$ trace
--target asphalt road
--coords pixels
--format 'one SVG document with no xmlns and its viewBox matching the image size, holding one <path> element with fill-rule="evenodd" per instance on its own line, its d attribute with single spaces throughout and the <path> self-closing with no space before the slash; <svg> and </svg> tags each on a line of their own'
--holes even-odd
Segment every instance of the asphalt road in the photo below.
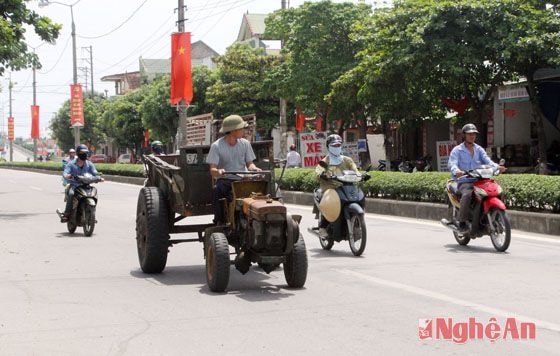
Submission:
<svg viewBox="0 0 560 356">
<path fill-rule="evenodd" d="M 432 222 L 367 214 L 368 245 L 362 258 L 353 257 L 347 244 L 338 244 L 329 252 L 321 250 L 318 240 L 304 230 L 314 222 L 310 207 L 290 205 L 288 211 L 304 215 L 302 225 L 309 256 L 309 271 L 305 289 L 288 289 L 281 269 L 268 275 L 256 268 L 244 276 L 233 268 L 227 294 L 212 294 L 206 286 L 202 245 L 198 243 L 181 244 L 171 248 L 166 270 L 160 275 L 144 275 L 139 269 L 135 240 L 135 211 L 139 186 L 105 182 L 99 185 L 98 223 L 92 238 L 85 238 L 80 230 L 70 236 L 55 215 L 56 207 L 62 207 L 62 186 L 59 177 L 34 173 L 0 169 L 0 355 L 212 355 L 216 354 L 251 355 L 560 355 L 560 240 L 550 236 L 534 235 L 514 231 L 512 244 L 506 254 L 495 253 L 489 239 L 474 240 L 468 247 L 458 247 L 448 230 Z M 468 340 L 463 344 L 435 338 L 419 341 L 419 318 L 453 318 L 453 323 L 464 323 L 473 317 L 485 327 L 494 316 L 503 330 L 507 318 L 536 323 L 536 340 L 517 341 L 510 338 Z M 209 217 L 197 217 L 192 222 L 207 222 Z"/>
</svg>

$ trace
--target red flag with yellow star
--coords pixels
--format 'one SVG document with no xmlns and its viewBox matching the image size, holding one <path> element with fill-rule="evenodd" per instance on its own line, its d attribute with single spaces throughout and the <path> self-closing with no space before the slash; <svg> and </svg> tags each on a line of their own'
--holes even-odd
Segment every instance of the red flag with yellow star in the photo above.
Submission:
<svg viewBox="0 0 560 356">
<path fill-rule="evenodd" d="M 171 56 L 171 91 L 170 96 L 171 104 L 175 105 L 183 99 L 187 102 L 187 106 L 192 100 L 193 94 L 191 68 L 191 34 L 187 32 L 172 33 Z"/>
</svg>

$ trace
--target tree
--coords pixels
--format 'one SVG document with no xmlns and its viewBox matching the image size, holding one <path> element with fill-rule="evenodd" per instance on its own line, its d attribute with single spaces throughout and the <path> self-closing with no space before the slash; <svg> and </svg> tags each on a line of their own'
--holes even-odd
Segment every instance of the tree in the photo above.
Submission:
<svg viewBox="0 0 560 356">
<path fill-rule="evenodd" d="M 146 94 L 146 86 L 121 96 L 116 97 L 106 101 L 103 107 L 104 111 L 102 116 L 98 123 L 100 131 L 103 132 L 106 137 L 114 139 L 119 146 L 129 148 L 134 154 L 134 156 L 138 156 L 144 140 L 144 127 L 142 123 L 140 105 Z"/>
<path fill-rule="evenodd" d="M 264 89 L 264 83 L 266 76 L 278 63 L 278 57 L 270 55 L 265 55 L 263 48 L 254 49 L 245 44 L 237 43 L 228 48 L 225 54 L 217 58 L 217 81 L 207 89 L 207 102 L 214 107 L 214 113 L 219 117 L 235 114 L 242 115 L 256 113 L 258 127 L 270 129 L 278 122 L 278 99 Z"/>
<path fill-rule="evenodd" d="M 46 17 L 40 16 L 35 12 L 27 9 L 26 0 L 3 0 L 0 4 L 0 75 L 2 75 L 7 68 L 15 71 L 30 67 L 34 64 L 38 68 L 40 68 L 40 64 L 36 55 L 30 51 L 25 41 L 26 26 L 31 26 L 42 41 L 53 43 L 59 35 L 62 25 L 52 23 L 50 19 Z"/>
<path fill-rule="evenodd" d="M 170 104 L 170 77 L 167 75 L 158 77 L 152 82 L 144 86 L 143 90 L 145 94 L 139 105 L 139 110 L 141 117 L 141 121 L 144 127 L 151 130 L 151 136 L 155 139 L 159 140 L 167 144 L 172 143 L 177 132 L 178 120 L 178 110 Z"/>
<path fill-rule="evenodd" d="M 511 22 L 509 31 L 504 35 L 507 46 L 503 53 L 505 62 L 520 76 L 527 79 L 527 88 L 532 108 L 534 119 L 537 125 L 539 156 L 541 164 L 539 173 L 547 173 L 547 157 L 546 152 L 547 146 L 544 123 L 545 117 L 541 108 L 540 99 L 543 90 L 542 85 L 535 80 L 536 70 L 560 66 L 560 24 L 559 1 L 540 1 L 534 0 L 528 1 L 512 0 L 507 10 L 507 15 Z"/>
<path fill-rule="evenodd" d="M 217 73 L 205 66 L 199 65 L 192 68 L 193 92 L 193 99 L 188 112 L 189 116 L 193 116 L 213 112 L 215 108 L 208 102 L 207 95 L 208 88 L 215 84 L 217 80 Z"/>
<path fill-rule="evenodd" d="M 276 11 L 266 19 L 266 37 L 283 40 L 283 48 L 284 62 L 270 75 L 277 84 L 279 94 L 303 108 L 313 110 L 317 115 L 326 118 L 333 109 L 332 100 L 327 100 L 326 96 L 331 90 L 331 85 L 343 74 L 357 65 L 356 55 L 363 45 L 359 39 L 351 37 L 353 26 L 368 16 L 371 10 L 369 6 L 363 4 L 357 5 L 349 3 L 333 3 L 329 1 L 322 1 L 317 3 L 307 2 L 297 8 Z M 345 110 L 338 110 L 337 114 L 349 113 Z M 338 105 L 345 100 L 341 96 Z M 349 99 L 354 101 L 350 95 Z"/>
<path fill-rule="evenodd" d="M 102 103 L 103 99 L 101 94 L 96 94 L 93 98 L 86 96 L 83 103 L 84 115 L 84 122 L 85 126 L 80 130 L 81 143 L 87 144 L 89 146 L 97 146 L 102 140 L 101 132 L 97 128 L 97 123 L 101 116 L 102 112 Z M 50 121 L 49 128 L 52 132 L 52 136 L 57 142 L 60 148 L 66 151 L 74 147 L 74 139 L 73 130 L 71 126 L 70 111 L 70 101 L 67 100 Z"/>
</svg>

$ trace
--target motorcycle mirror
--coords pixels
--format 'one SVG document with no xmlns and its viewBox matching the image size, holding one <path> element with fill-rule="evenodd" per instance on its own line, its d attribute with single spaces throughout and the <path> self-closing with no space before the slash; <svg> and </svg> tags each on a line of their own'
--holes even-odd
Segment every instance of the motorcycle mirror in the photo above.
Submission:
<svg viewBox="0 0 560 356">
<path fill-rule="evenodd" d="M 323 168 L 326 169 L 328 168 L 328 164 L 324 161 L 319 161 L 319 165 Z"/>
<path fill-rule="evenodd" d="M 501 160 L 500 158 L 499 165 L 502 166 L 506 163 L 504 162 L 506 162 L 504 158 L 502 158 Z"/>
</svg>

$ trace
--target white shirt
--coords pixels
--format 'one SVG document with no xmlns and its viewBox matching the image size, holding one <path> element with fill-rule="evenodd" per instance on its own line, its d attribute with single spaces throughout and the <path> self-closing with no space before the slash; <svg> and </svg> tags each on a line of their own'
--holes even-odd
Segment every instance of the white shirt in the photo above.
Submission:
<svg viewBox="0 0 560 356">
<path fill-rule="evenodd" d="M 289 151 L 287 155 L 286 165 L 289 167 L 299 167 L 301 162 L 301 158 L 298 152 L 296 151 Z"/>
</svg>

